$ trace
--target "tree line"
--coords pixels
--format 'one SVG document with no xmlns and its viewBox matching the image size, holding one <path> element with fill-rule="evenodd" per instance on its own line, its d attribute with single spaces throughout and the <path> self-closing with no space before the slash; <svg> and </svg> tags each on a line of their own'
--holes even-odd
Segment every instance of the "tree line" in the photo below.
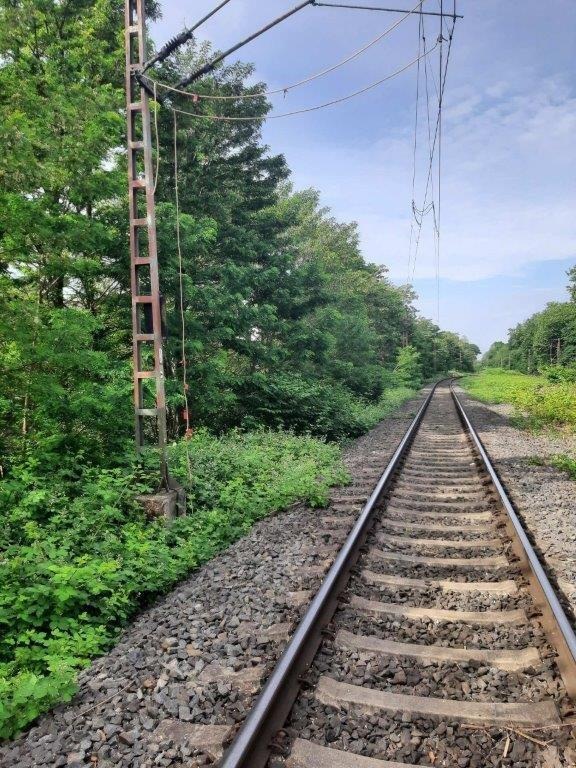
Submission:
<svg viewBox="0 0 576 768">
<path fill-rule="evenodd" d="M 570 299 L 566 302 L 551 302 L 541 311 L 536 313 L 509 331 L 507 342 L 498 341 L 493 344 L 482 359 L 482 365 L 508 368 L 531 374 L 545 371 L 549 377 L 556 378 L 563 377 L 576 378 L 576 265 L 567 271 L 569 280 L 568 289 Z"/>
<path fill-rule="evenodd" d="M 271 106 L 259 93 L 264 84 L 249 85 L 254 67 L 243 63 L 221 67 L 196 85 L 203 94 L 250 95 L 254 98 L 194 103 L 194 111 L 255 118 L 249 122 L 224 123 L 180 116 L 176 128 L 179 150 L 180 229 L 183 259 L 183 304 L 180 308 L 173 150 L 174 119 L 170 109 L 155 110 L 159 257 L 167 326 L 166 365 L 170 436 L 183 433 L 181 308 L 185 327 L 185 354 L 192 423 L 220 432 L 233 427 L 282 427 L 340 438 L 364 431 L 363 409 L 377 402 L 388 388 L 401 384 L 417 386 L 425 379 L 452 368 L 471 370 L 479 348 L 416 314 L 412 289 L 391 284 L 385 267 L 363 261 L 356 224 L 338 222 L 322 204 L 316 189 L 294 190 L 285 158 L 262 143 L 261 125 Z M 0 0 L 0 136 L 4 150 L 0 157 L 0 409 L 4 472 L 14 457 L 41 455 L 43 466 L 59 465 L 63 454 L 106 465 L 130 443 L 132 428 L 130 311 L 123 76 L 123 3 L 118 0 Z M 210 43 L 194 42 L 163 66 L 159 78 L 172 84 L 212 55 Z M 172 105 L 190 110 L 191 102 L 173 95 Z M 158 16 L 157 3 L 147 3 L 150 18 Z"/>
</svg>

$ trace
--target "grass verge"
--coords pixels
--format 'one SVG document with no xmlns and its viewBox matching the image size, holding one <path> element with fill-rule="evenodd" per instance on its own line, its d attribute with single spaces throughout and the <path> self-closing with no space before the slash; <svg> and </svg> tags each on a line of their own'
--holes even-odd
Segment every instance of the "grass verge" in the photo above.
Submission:
<svg viewBox="0 0 576 768">
<path fill-rule="evenodd" d="M 550 464 L 558 469 L 566 472 L 572 479 L 576 479 L 576 460 L 565 454 L 559 454 L 554 456 L 550 460 Z"/>
<path fill-rule="evenodd" d="M 514 406 L 519 424 L 536 430 L 545 427 L 553 427 L 574 430 L 576 426 L 576 385 L 571 382 L 551 382 L 547 377 L 523 374 L 518 372 L 491 368 L 486 368 L 475 374 L 463 377 L 460 382 L 470 395 L 485 402 L 494 403 L 509 403 Z"/>
</svg>

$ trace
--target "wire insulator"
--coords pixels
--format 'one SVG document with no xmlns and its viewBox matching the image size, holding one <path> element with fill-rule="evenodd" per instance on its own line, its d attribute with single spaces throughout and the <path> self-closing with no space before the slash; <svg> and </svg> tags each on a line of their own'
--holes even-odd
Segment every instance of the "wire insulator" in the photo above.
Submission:
<svg viewBox="0 0 576 768">
<path fill-rule="evenodd" d="M 194 28 L 185 30 L 167 42 L 156 55 L 145 64 L 142 70 L 144 72 L 154 65 L 163 61 L 178 48 L 190 40 L 194 34 Z"/>
</svg>

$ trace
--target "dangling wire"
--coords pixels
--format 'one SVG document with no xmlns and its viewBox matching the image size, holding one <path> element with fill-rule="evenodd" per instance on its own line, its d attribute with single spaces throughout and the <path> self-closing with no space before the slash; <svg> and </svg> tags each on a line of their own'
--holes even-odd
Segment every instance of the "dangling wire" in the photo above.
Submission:
<svg viewBox="0 0 576 768">
<path fill-rule="evenodd" d="M 438 113 L 438 173 L 437 192 L 438 196 L 436 229 L 436 297 L 437 323 L 439 326 L 440 320 L 440 236 L 441 214 L 441 179 L 442 157 L 442 117 L 443 95 L 444 91 L 443 84 L 443 44 L 444 40 L 443 31 L 443 0 L 440 0 L 440 29 L 439 42 L 440 46 L 439 51 L 439 84 L 440 82 Z"/>
<path fill-rule="evenodd" d="M 434 73 L 428 71 L 428 64 L 426 56 L 424 56 L 424 67 L 426 88 L 428 131 L 428 139 L 430 147 L 428 171 L 422 209 L 418 209 L 413 204 L 413 211 L 417 226 L 417 231 L 412 266 L 412 280 L 414 276 L 421 236 L 423 216 L 431 210 L 433 215 L 435 259 L 436 267 L 437 301 L 437 314 L 439 318 L 439 277 L 440 255 L 440 224 L 438 212 L 435 200 L 434 179 L 434 158 L 436 154 L 436 149 L 441 139 L 441 122 L 444 91 L 446 82 L 455 25 L 455 18 L 449 34 L 446 58 L 440 68 L 440 87 L 438 91 L 438 109 L 433 137 L 431 133 L 429 105 L 428 77 Z M 438 180 L 440 179 L 441 169 L 441 154 L 438 150 L 437 159 Z M 443 39 L 439 36 L 434 48 L 427 52 L 442 46 Z M 426 54 L 426 46 L 425 37 L 423 32 L 424 54 Z M 432 202 L 427 204 L 429 192 L 431 192 Z M 413 235 L 411 231 L 411 244 L 413 239 Z"/>
<path fill-rule="evenodd" d="M 299 109 L 284 113 L 255 116 L 229 116 L 218 114 L 204 114 L 192 112 L 171 106 L 170 109 L 181 114 L 187 115 L 198 119 L 228 122 L 262 122 L 270 120 L 294 116 L 312 112 L 345 102 L 369 91 L 401 74 L 415 64 L 421 59 L 429 55 L 438 47 L 434 46 L 427 51 L 396 70 L 388 75 L 360 89 L 341 97 L 311 107 Z"/>
<path fill-rule="evenodd" d="M 183 273 L 183 262 L 181 244 L 179 185 L 178 148 L 178 131 L 177 114 L 173 111 L 173 133 L 174 167 L 175 204 L 176 214 L 176 241 L 178 257 L 179 289 L 181 332 L 181 354 L 182 376 L 182 387 L 185 406 L 184 417 L 186 427 L 184 439 L 185 444 L 188 478 L 190 483 L 192 480 L 192 473 L 188 442 L 192 434 L 190 423 L 190 418 L 188 392 L 189 388 L 187 378 L 186 335 L 184 304 Z"/>
<path fill-rule="evenodd" d="M 426 56 L 424 58 L 424 75 L 426 106 L 426 121 L 428 138 L 429 160 L 428 172 L 422 208 L 418 209 L 413 199 L 412 206 L 413 215 L 417 226 L 410 283 L 414 278 L 421 238 L 423 222 L 426 215 L 432 210 L 435 222 L 434 189 L 434 181 L 431 171 L 433 163 L 436 141 L 436 134 L 432 142 L 431 132 L 430 105 L 429 72 Z M 424 19 L 422 17 L 420 27 L 424 54 L 430 53 L 427 49 Z M 431 191 L 431 202 L 427 203 L 429 190 Z"/>
<path fill-rule="evenodd" d="M 159 138 L 158 115 L 158 104 L 156 83 L 154 83 L 154 99 L 155 103 L 154 112 L 154 125 L 155 133 L 156 155 L 156 164 L 153 191 L 155 195 L 156 192 L 159 174 L 160 158 L 160 142 Z"/>
<path fill-rule="evenodd" d="M 416 167 L 417 159 L 417 146 L 418 130 L 420 75 L 420 59 L 418 59 L 416 78 L 415 118 L 414 129 L 413 156 L 412 193 L 412 209 L 414 213 L 415 199 Z M 408 255 L 407 276 L 407 284 L 410 284 L 410 273 L 412 253 L 412 246 L 414 238 L 414 223 L 411 221 L 410 230 L 410 235 Z M 421 40 L 422 16 L 420 15 L 418 29 L 418 55 L 420 58 L 421 50 Z"/>
</svg>

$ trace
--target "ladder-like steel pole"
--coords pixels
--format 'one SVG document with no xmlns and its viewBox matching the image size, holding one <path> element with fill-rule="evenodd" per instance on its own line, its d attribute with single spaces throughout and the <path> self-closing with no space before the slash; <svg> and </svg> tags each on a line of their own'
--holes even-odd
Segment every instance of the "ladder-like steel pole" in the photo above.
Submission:
<svg viewBox="0 0 576 768">
<path fill-rule="evenodd" d="M 144 0 L 125 0 L 126 98 L 129 211 L 130 262 L 132 305 L 132 322 L 135 434 L 137 452 L 141 451 L 147 434 L 156 431 L 160 458 L 161 475 L 164 486 L 169 488 L 169 476 L 167 462 L 167 434 L 162 322 L 155 213 L 155 199 L 149 100 L 148 95 L 135 78 L 142 69 L 145 61 L 145 17 Z M 145 386 L 146 380 L 153 383 L 153 394 Z M 152 422 L 152 430 L 146 430 L 147 418 Z"/>
</svg>

